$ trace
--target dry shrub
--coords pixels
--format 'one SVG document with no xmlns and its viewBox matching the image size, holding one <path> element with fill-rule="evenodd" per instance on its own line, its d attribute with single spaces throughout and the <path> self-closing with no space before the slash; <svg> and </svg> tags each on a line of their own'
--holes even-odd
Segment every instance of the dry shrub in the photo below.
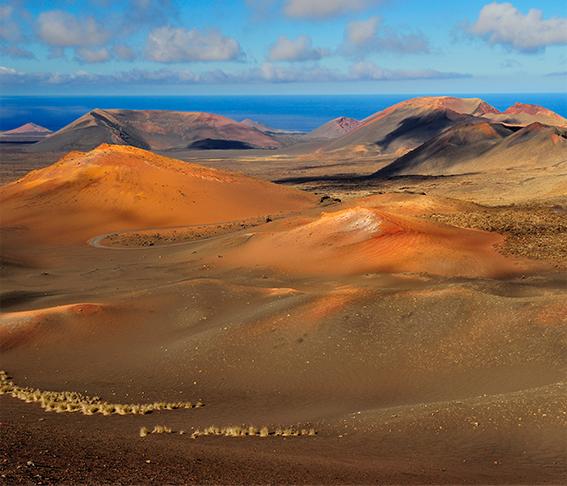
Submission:
<svg viewBox="0 0 567 486">
<path fill-rule="evenodd" d="M 170 434 L 174 433 L 173 429 L 164 425 L 155 425 L 152 430 L 150 430 L 146 427 L 145 426 L 140 428 L 139 432 L 139 436 L 143 438 L 150 434 Z M 184 432 L 180 430 L 179 434 L 184 434 Z"/>
<path fill-rule="evenodd" d="M 79 412 L 85 415 L 93 415 L 97 413 L 107 416 L 115 414 L 121 415 L 140 414 L 147 414 L 154 411 L 198 408 L 204 406 L 204 402 L 198 401 L 195 405 L 191 402 L 157 402 L 145 404 L 117 404 L 105 402 L 99 396 L 90 396 L 71 391 L 44 391 L 27 387 L 16 386 L 6 371 L 0 369 L 0 395 L 8 394 L 27 403 L 38 403 L 46 412 L 68 413 Z"/>
<path fill-rule="evenodd" d="M 203 429 L 197 429 L 192 432 L 191 438 L 195 439 L 202 436 L 246 437 L 244 436 L 255 437 L 259 437 L 264 438 L 272 436 L 294 437 L 301 436 L 315 436 L 317 431 L 313 428 L 304 428 L 300 429 L 293 427 L 288 427 L 284 428 L 278 427 L 272 430 L 270 430 L 266 425 L 259 428 L 252 426 L 229 426 L 220 428 L 215 426 L 210 426 Z"/>
</svg>

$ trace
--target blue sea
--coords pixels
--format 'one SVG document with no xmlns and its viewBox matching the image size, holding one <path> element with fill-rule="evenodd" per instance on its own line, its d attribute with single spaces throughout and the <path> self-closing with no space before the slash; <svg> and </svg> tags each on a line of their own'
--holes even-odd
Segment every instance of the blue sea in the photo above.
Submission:
<svg viewBox="0 0 567 486">
<path fill-rule="evenodd" d="M 250 118 L 274 128 L 302 131 L 309 131 L 338 116 L 345 116 L 362 119 L 393 104 L 418 95 L 339 95 L 297 96 L 52 96 L 0 97 L 0 130 L 11 129 L 28 122 L 33 122 L 53 130 L 57 130 L 94 108 L 109 109 L 113 108 L 128 109 L 159 109 L 183 111 L 204 111 L 223 115 L 239 121 L 245 118 Z M 468 94 L 454 95 L 464 97 L 480 97 L 502 111 L 517 101 L 544 106 L 567 118 L 567 93 L 525 94 Z"/>
</svg>

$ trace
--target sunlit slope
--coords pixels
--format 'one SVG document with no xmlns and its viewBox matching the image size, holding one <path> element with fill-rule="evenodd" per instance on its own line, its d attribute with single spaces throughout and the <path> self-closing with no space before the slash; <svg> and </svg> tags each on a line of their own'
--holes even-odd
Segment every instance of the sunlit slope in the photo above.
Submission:
<svg viewBox="0 0 567 486">
<path fill-rule="evenodd" d="M 30 173 L 22 179 L 0 188 L 0 201 L 2 209 L 2 227 L 24 227 L 24 234 L 38 237 L 45 241 L 74 242 L 102 233 L 128 229 L 223 222 L 299 210 L 314 204 L 317 197 L 299 191 L 237 174 L 221 171 L 179 161 L 139 149 L 124 146 L 103 145 L 87 153 L 72 152 L 53 165 Z"/>
<path fill-rule="evenodd" d="M 382 273 L 410 272 L 452 276 L 485 277 L 497 277 L 523 271 L 525 267 L 519 262 L 503 257 L 495 247 L 503 242 L 503 237 L 497 234 L 469 230 L 436 224 L 407 215 L 412 209 L 404 209 L 398 206 L 376 208 L 364 205 L 351 207 L 323 214 L 315 218 L 299 218 L 287 221 L 253 235 L 229 254 L 225 261 L 229 264 L 270 267 L 288 273 L 303 275 L 351 275 L 377 272 Z"/>
</svg>

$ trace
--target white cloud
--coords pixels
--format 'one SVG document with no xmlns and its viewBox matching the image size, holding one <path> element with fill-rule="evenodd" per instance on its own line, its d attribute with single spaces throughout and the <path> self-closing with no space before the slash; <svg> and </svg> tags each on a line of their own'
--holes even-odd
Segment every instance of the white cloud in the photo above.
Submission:
<svg viewBox="0 0 567 486">
<path fill-rule="evenodd" d="M 55 48 L 78 47 L 85 47 L 101 45 L 107 41 L 110 35 L 93 17 L 79 18 L 73 15 L 62 11 L 54 10 L 41 13 L 38 18 L 37 22 L 38 36 L 48 45 Z"/>
<path fill-rule="evenodd" d="M 376 38 L 375 43 L 370 45 L 370 49 L 378 51 L 386 51 L 404 54 L 425 53 L 429 53 L 430 49 L 428 40 L 422 33 L 404 34 L 398 33 L 391 29 L 385 29 L 382 35 Z"/>
<path fill-rule="evenodd" d="M 12 68 L 4 66 L 0 66 L 0 76 L 5 76 L 16 75 L 19 73 L 13 68 Z"/>
<path fill-rule="evenodd" d="M 348 23 L 345 32 L 345 40 L 354 45 L 363 45 L 369 43 L 376 35 L 380 21 L 379 17 L 371 17 L 366 20 L 353 21 Z"/>
<path fill-rule="evenodd" d="M 327 50 L 320 48 L 313 48 L 310 36 L 302 35 L 293 40 L 283 36 L 279 37 L 277 41 L 270 47 L 268 58 L 271 61 L 309 61 L 318 60 L 329 53 Z"/>
<path fill-rule="evenodd" d="M 14 18 L 14 8 L 9 5 L 0 5 L 0 40 L 7 41 L 16 41 L 20 39 L 21 35 L 21 31 L 19 26 L 17 22 Z"/>
<path fill-rule="evenodd" d="M 79 48 L 75 51 L 76 53 L 76 57 L 78 61 L 88 63 L 95 63 L 104 62 L 108 61 L 111 57 L 109 50 L 106 48 Z"/>
<path fill-rule="evenodd" d="M 204 32 L 196 29 L 188 30 L 182 28 L 160 27 L 149 33 L 146 51 L 147 57 L 151 60 L 159 62 L 208 61 L 229 61 L 242 59 L 244 54 L 239 44 L 235 39 L 222 35 L 219 31 L 213 30 Z"/>
<path fill-rule="evenodd" d="M 113 47 L 113 53 L 116 58 L 123 61 L 133 61 L 136 57 L 134 50 L 128 46 L 124 44 L 118 44 Z"/>
<path fill-rule="evenodd" d="M 11 58 L 20 59 L 36 59 L 35 55 L 30 51 L 26 49 L 16 46 L 0 46 L 0 51 L 2 54 Z"/>
<path fill-rule="evenodd" d="M 411 53 L 425 53 L 429 52 L 429 43 L 426 37 L 420 33 L 405 34 L 397 32 L 390 28 L 380 28 L 381 21 L 379 17 L 371 17 L 365 20 L 358 20 L 349 22 L 345 29 L 343 46 L 339 50 L 348 55 L 359 55 L 364 53 L 385 51 L 408 54 Z"/>
<path fill-rule="evenodd" d="M 494 45 L 498 44 L 521 52 L 530 53 L 539 51 L 553 45 L 567 45 L 567 18 L 563 17 L 544 19 L 542 10 L 532 9 L 524 15 L 510 3 L 500 3 L 494 2 L 484 6 L 481 10 L 478 19 L 469 29 L 471 33 L 486 40 L 490 44 Z"/>
<path fill-rule="evenodd" d="M 360 11 L 373 5 L 380 3 L 380 0 L 286 0 L 284 7 L 284 13 L 290 17 L 320 19 L 327 18 L 351 12 Z"/>
</svg>

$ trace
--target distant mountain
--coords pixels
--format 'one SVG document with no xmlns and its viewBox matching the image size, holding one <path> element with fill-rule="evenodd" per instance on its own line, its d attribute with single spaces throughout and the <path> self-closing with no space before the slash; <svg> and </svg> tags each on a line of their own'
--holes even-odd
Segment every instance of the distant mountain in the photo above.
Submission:
<svg viewBox="0 0 567 486">
<path fill-rule="evenodd" d="M 51 130 L 34 123 L 27 123 L 19 127 L 6 131 L 0 132 L 0 142 L 29 143 L 38 141 L 52 133 Z"/>
<path fill-rule="evenodd" d="M 360 126 L 361 122 L 355 119 L 342 116 L 334 119 L 328 122 L 307 134 L 305 138 L 312 139 L 336 139 L 352 131 Z"/>
<path fill-rule="evenodd" d="M 451 128 L 401 157 L 377 172 L 374 176 L 383 177 L 409 175 L 446 175 L 480 171 L 487 172 L 504 169 L 523 168 L 548 167 L 567 162 L 567 131 L 558 127 L 553 127 L 537 123 L 521 128 L 511 128 L 503 125 L 484 122 Z"/>
<path fill-rule="evenodd" d="M 390 154 L 402 154 L 417 147 L 431 138 L 441 133 L 448 128 L 459 124 L 474 123 L 483 120 L 482 116 L 491 113 L 497 113 L 497 110 L 481 100 L 476 98 L 466 99 L 450 97 L 424 97 L 411 99 L 394 105 L 363 120 L 359 126 L 326 146 L 324 150 L 335 150 L 364 145 L 374 147 L 379 153 Z"/>
<path fill-rule="evenodd" d="M 191 148 L 231 148 L 235 147 L 271 149 L 279 147 L 280 142 L 255 128 L 249 127 L 228 118 L 213 114 L 196 112 L 182 112 L 155 110 L 107 110 L 95 109 L 33 146 L 33 150 L 63 151 L 74 150 L 90 150 L 103 143 L 127 145 L 145 149 L 160 150 Z"/>
<path fill-rule="evenodd" d="M 41 134 L 46 135 L 52 133 L 52 131 L 46 128 L 31 122 L 20 126 L 14 129 L 2 132 L 2 135 L 7 135 L 36 134 Z"/>
<path fill-rule="evenodd" d="M 360 121 L 345 117 L 340 117 L 330 121 L 310 133 L 296 132 L 274 129 L 251 119 L 246 119 L 240 122 L 221 116 L 208 113 L 155 110 L 110 110 L 95 109 L 55 133 L 38 135 L 39 142 L 31 146 L 29 150 L 59 152 L 73 150 L 89 150 L 103 143 L 119 144 L 160 151 L 185 149 L 204 150 L 271 149 L 296 145 L 306 150 L 352 154 L 362 152 L 372 154 L 400 157 L 454 127 L 483 123 L 502 124 L 511 128 L 526 126 L 536 122 L 559 127 L 567 127 L 567 119 L 543 107 L 518 103 L 502 112 L 478 98 L 461 98 L 445 96 L 413 98 L 394 105 Z"/>
<path fill-rule="evenodd" d="M 567 119 L 552 111 L 541 106 L 528 104 L 516 103 L 503 112 L 489 115 L 490 119 L 496 121 L 503 123 L 515 125 L 521 125 L 526 126 L 532 123 L 537 122 L 549 125 L 563 127 L 567 127 Z"/>
<path fill-rule="evenodd" d="M 451 128 L 463 125 L 488 122 L 505 124 L 511 126 L 526 126 L 535 122 L 562 127 L 567 125 L 566 119 L 548 109 L 539 106 L 517 103 L 502 113 L 494 107 L 479 98 L 463 98 L 444 96 L 437 97 L 422 97 L 410 99 L 391 106 L 366 118 L 350 131 L 320 148 L 323 151 L 356 151 L 362 148 L 373 151 L 379 154 L 401 156 Z"/>
</svg>

